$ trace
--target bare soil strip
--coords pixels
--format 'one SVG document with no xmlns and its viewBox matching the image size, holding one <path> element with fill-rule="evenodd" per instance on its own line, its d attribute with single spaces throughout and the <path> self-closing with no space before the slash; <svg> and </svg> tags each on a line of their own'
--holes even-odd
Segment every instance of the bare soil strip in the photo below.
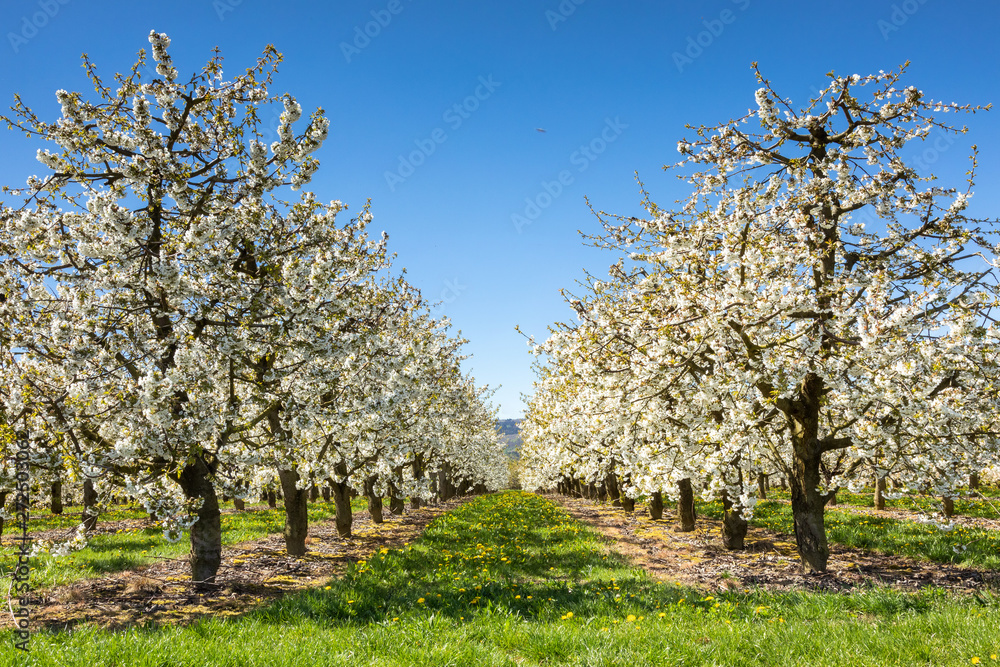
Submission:
<svg viewBox="0 0 1000 667">
<path fill-rule="evenodd" d="M 142 568 L 33 592 L 31 624 L 34 629 L 68 629 L 86 621 L 109 630 L 150 623 L 161 625 L 184 624 L 206 615 L 221 617 L 240 615 L 293 591 L 319 586 L 342 573 L 349 563 L 365 560 L 382 548 L 397 549 L 416 539 L 432 519 L 472 498 L 461 498 L 413 510 L 407 509 L 401 518 L 387 513 L 383 525 L 373 523 L 366 512 L 354 515 L 352 539 L 338 537 L 333 520 L 310 525 L 307 541 L 308 552 L 304 558 L 288 557 L 280 534 L 223 548 L 223 561 L 214 591 L 198 591 L 191 583 L 186 557 L 165 559 Z M 12 627 L 12 617 L 6 613 L 0 619 L 0 628 Z M 114 530 L 122 526 L 106 526 Z"/>
<path fill-rule="evenodd" d="M 642 507 L 630 514 L 607 503 L 547 494 L 547 497 L 560 504 L 575 518 L 591 526 L 608 539 L 607 549 L 621 554 L 659 580 L 709 591 L 761 589 L 778 592 L 797 590 L 848 591 L 879 586 L 912 591 L 933 586 L 959 593 L 971 593 L 988 588 L 1000 590 L 1000 572 L 954 566 L 832 545 L 828 571 L 822 574 L 802 573 L 793 537 L 750 526 L 744 551 L 726 551 L 720 542 L 721 521 L 699 516 L 697 531 L 676 532 L 677 515 L 664 508 L 664 519 L 652 520 Z M 844 505 L 839 510 L 852 511 Z"/>
</svg>

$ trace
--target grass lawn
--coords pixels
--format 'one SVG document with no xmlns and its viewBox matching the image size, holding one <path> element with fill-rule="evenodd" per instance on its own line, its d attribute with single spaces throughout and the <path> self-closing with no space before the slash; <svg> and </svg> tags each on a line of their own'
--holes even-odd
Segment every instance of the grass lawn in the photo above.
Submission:
<svg viewBox="0 0 1000 667">
<path fill-rule="evenodd" d="M 954 499 L 955 516 L 994 519 L 1000 518 L 1000 488 L 985 485 L 977 490 L 960 490 L 960 495 Z M 897 498 L 885 498 L 886 509 L 895 509 L 911 511 L 916 513 L 931 514 L 940 513 L 942 508 L 940 499 L 932 496 L 912 494 L 908 494 Z M 874 492 L 853 493 L 843 488 L 837 494 L 837 501 L 839 505 L 874 508 Z M 790 491 L 771 488 L 768 492 L 768 498 L 790 500 Z M 832 509 L 837 506 L 827 506 Z"/>
<path fill-rule="evenodd" d="M 291 596 L 239 618 L 203 620 L 187 627 L 142 627 L 114 633 L 83 626 L 71 631 L 35 633 L 30 641 L 35 665 L 475 665 L 914 665 L 1000 664 L 993 657 L 1000 652 L 1000 598 L 990 593 L 958 598 L 933 589 L 912 595 L 877 589 L 847 595 L 807 593 L 775 594 L 752 590 L 713 595 L 655 582 L 603 548 L 599 537 L 548 500 L 518 491 L 482 497 L 434 520 L 420 539 L 403 549 L 375 553 L 326 586 Z M 0 665 L 24 664 L 9 632 L 0 634 Z"/>
<path fill-rule="evenodd" d="M 84 549 L 62 558 L 40 555 L 32 560 L 32 586 L 37 589 L 133 569 L 151 563 L 158 558 L 175 558 L 185 556 L 190 550 L 190 543 L 186 533 L 181 540 L 172 543 L 165 538 L 161 529 L 154 527 L 137 527 L 93 536 Z M 250 511 L 222 514 L 223 544 L 230 545 L 282 532 L 284 524 L 284 510 L 280 509 L 254 508 Z M 79 523 L 82 507 L 67 507 L 62 515 L 53 515 L 48 512 L 34 513 L 29 525 L 29 535 L 52 529 L 65 529 L 68 538 Z M 143 510 L 124 507 L 114 507 L 101 514 L 98 526 L 130 519 L 145 519 L 147 515 Z M 17 557 L 12 547 L 4 549 L 0 556 L 0 585 L 5 591 L 10 583 L 9 574 Z M 335 513 L 333 503 L 309 503 L 309 523 L 334 519 Z M 352 501 L 352 507 L 356 513 L 366 507 L 364 499 L 357 498 Z M 15 535 L 15 526 L 7 525 L 5 532 L 5 541 Z M 225 503 L 222 509 L 232 509 L 232 503 Z"/>
<path fill-rule="evenodd" d="M 826 509 L 825 518 L 828 541 L 848 547 L 869 550 L 970 567 L 1000 569 L 1000 531 L 959 526 L 945 532 L 934 525 L 917 521 L 865 515 L 839 510 L 835 507 Z M 755 508 L 750 524 L 789 535 L 795 535 L 790 504 L 768 500 L 759 502 Z M 713 518 L 722 518 L 721 502 L 698 503 L 698 511 Z"/>
</svg>

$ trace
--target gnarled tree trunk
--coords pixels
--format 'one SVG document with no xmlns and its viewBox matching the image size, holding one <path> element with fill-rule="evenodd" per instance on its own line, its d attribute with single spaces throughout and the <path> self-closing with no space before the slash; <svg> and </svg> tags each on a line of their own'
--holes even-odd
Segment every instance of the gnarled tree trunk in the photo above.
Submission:
<svg viewBox="0 0 1000 667">
<path fill-rule="evenodd" d="M 650 517 L 655 520 L 662 519 L 663 505 L 662 493 L 658 491 L 651 494 L 648 506 Z"/>
<path fill-rule="evenodd" d="M 341 463 L 334 469 L 338 475 L 344 477 L 343 481 L 329 480 L 333 495 L 336 513 L 335 524 L 339 535 L 346 538 L 351 536 L 353 518 L 351 504 L 351 490 L 346 480 L 347 470 L 345 463 Z"/>
<path fill-rule="evenodd" d="M 309 492 L 308 488 L 298 489 L 296 485 L 301 479 L 297 471 L 291 470 L 279 470 L 278 473 L 280 482 L 282 486 L 285 515 L 285 523 L 283 531 L 287 554 L 298 557 L 305 555 L 306 551 L 305 541 L 308 533 L 308 502 Z"/>
<path fill-rule="evenodd" d="M 679 517 L 679 522 L 677 530 L 684 532 L 689 532 L 695 530 L 696 520 L 696 516 L 692 481 L 688 477 L 678 481 L 678 486 L 679 494 L 677 504 L 677 509 Z"/>
<path fill-rule="evenodd" d="M 402 515 L 405 507 L 405 503 L 398 487 L 394 482 L 390 482 L 389 486 L 390 498 L 390 502 L 389 506 L 391 515 Z M 393 469 L 394 479 L 398 480 L 402 478 L 403 467 L 400 466 Z"/>
<path fill-rule="evenodd" d="M 886 506 L 884 494 L 886 490 L 886 476 L 876 476 L 876 480 L 874 496 L 874 507 L 878 510 L 884 510 Z"/>
<path fill-rule="evenodd" d="M 380 524 L 384 522 L 383 513 L 383 502 L 381 497 L 375 492 L 375 477 L 369 477 L 365 483 L 365 492 L 368 504 L 368 511 L 374 524 Z"/>
<path fill-rule="evenodd" d="M 616 475 L 613 473 L 608 473 L 605 478 L 605 485 L 607 489 L 608 498 L 611 502 L 612 506 L 621 507 L 621 495 Z"/>
<path fill-rule="evenodd" d="M 55 515 L 61 515 L 63 511 L 62 492 L 62 483 L 60 479 L 56 479 L 51 486 L 51 513 Z"/>
<path fill-rule="evenodd" d="M 97 507 L 98 500 L 92 479 L 85 479 L 83 483 L 83 522 L 86 531 L 91 531 L 95 529 L 97 524 L 99 515 Z"/>
<path fill-rule="evenodd" d="M 722 540 L 724 548 L 728 550 L 742 550 L 745 546 L 745 538 L 747 531 L 747 522 L 742 513 L 734 509 L 734 505 L 725 492 L 722 493 L 723 511 Z"/>
<path fill-rule="evenodd" d="M 211 479 L 213 471 L 202 458 L 198 458 L 183 468 L 178 476 L 178 481 L 187 499 L 201 499 L 201 506 L 197 512 L 197 519 L 190 529 L 191 549 L 189 557 L 192 581 L 199 587 L 214 584 L 217 572 L 221 563 L 222 540 L 221 517 L 218 501 Z"/>
<path fill-rule="evenodd" d="M 412 464 L 412 471 L 414 479 L 418 480 L 422 479 L 424 475 L 423 458 L 421 454 L 415 454 Z M 419 509 L 421 504 L 420 498 L 416 496 L 411 496 L 410 501 L 410 505 L 411 509 Z"/>
<path fill-rule="evenodd" d="M 945 495 L 942 499 L 942 506 L 944 515 L 946 518 L 950 518 L 954 516 L 955 512 L 954 505 L 954 498 Z"/>
</svg>

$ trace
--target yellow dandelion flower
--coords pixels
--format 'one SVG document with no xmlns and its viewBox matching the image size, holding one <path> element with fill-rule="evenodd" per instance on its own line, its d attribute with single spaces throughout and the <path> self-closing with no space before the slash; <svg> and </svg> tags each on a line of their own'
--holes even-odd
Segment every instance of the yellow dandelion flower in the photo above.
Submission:
<svg viewBox="0 0 1000 667">
<path fill-rule="evenodd" d="M 419 597 L 417 601 L 418 604 L 423 604 L 425 601 L 426 600 L 422 597 Z"/>
</svg>

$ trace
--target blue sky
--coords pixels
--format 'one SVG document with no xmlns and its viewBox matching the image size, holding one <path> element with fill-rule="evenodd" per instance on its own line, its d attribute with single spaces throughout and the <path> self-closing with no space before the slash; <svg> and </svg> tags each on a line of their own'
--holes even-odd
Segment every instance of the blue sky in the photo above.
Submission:
<svg viewBox="0 0 1000 667">
<path fill-rule="evenodd" d="M 812 2 L 729 0 L 694 2 L 579 0 L 508 0 L 504 2 L 393 0 L 276 3 L 253 0 L 175 0 L 169 3 L 67 0 L 6 0 L 0 21 L 0 92 L 6 107 L 16 92 L 45 119 L 57 116 L 56 88 L 88 92 L 79 57 L 85 51 L 106 75 L 129 68 L 153 28 L 172 37 L 171 53 L 183 78 L 198 69 L 219 45 L 230 73 L 246 69 L 270 42 L 285 56 L 271 91 L 296 95 L 306 113 L 321 105 L 331 119 L 331 136 L 317 155 L 323 164 L 311 184 L 320 200 L 341 199 L 356 211 L 370 198 L 376 231 L 386 230 L 399 267 L 469 340 L 467 365 L 481 385 L 501 386 L 495 397 L 503 417 L 521 416 L 520 394 L 532 391 L 531 355 L 515 325 L 542 339 L 550 323 L 573 317 L 558 290 L 572 287 L 584 268 L 601 275 L 611 259 L 582 245 L 578 232 L 598 230 L 584 197 L 597 209 L 631 215 L 642 214 L 634 171 L 662 206 L 685 194 L 683 186 L 661 166 L 677 161 L 676 142 L 687 133 L 684 124 L 713 124 L 740 115 L 752 106 L 757 85 L 749 64 L 755 60 L 780 93 L 798 103 L 826 84 L 825 72 L 869 74 L 912 61 L 905 82 L 942 101 L 981 104 L 1000 101 L 999 6 L 993 2 L 928 0 Z M 957 141 L 913 148 L 947 184 L 960 185 L 971 143 L 980 147 L 980 175 L 972 213 L 997 216 L 1000 133 L 995 112 L 960 118 L 971 130 Z M 33 159 L 38 145 L 13 132 L 0 133 L 0 183 L 16 185 L 45 169 Z M 276 127 L 279 108 L 267 122 Z"/>
</svg>

